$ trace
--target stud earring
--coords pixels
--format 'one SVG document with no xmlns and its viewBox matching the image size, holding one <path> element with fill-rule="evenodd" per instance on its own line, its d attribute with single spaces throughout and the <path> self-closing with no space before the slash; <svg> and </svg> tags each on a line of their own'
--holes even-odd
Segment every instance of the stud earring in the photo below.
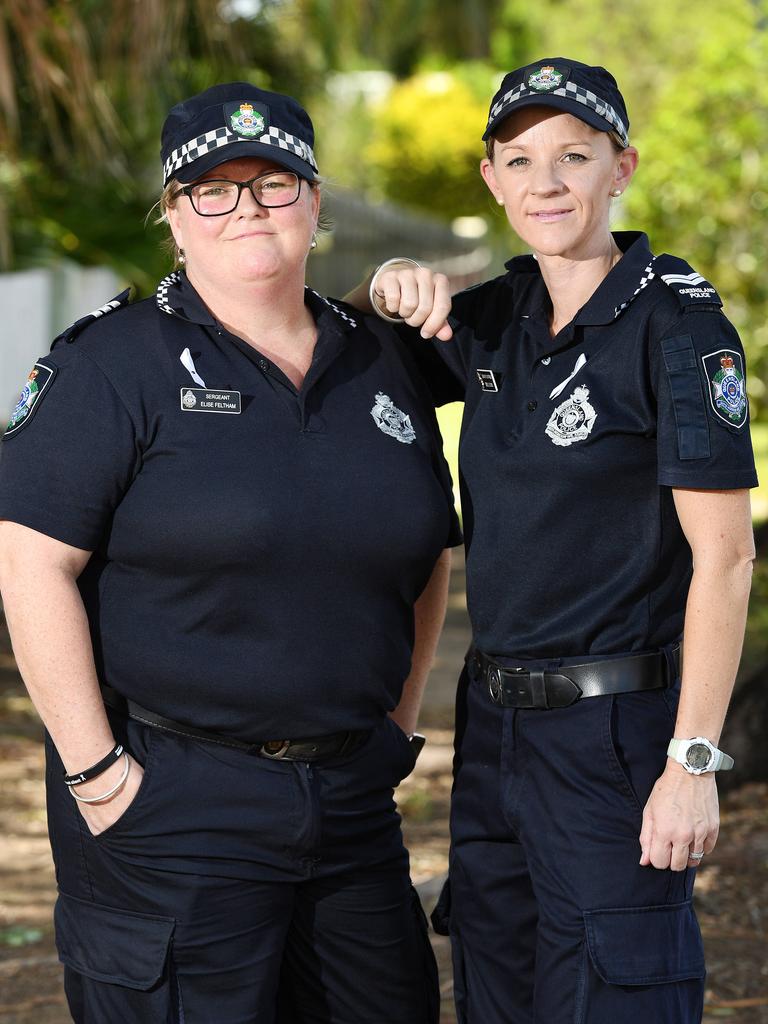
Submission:
<svg viewBox="0 0 768 1024">
<path fill-rule="evenodd" d="M 620 197 L 622 194 L 622 190 L 618 189 L 614 189 L 610 191 L 610 196 L 616 198 Z"/>
<path fill-rule="evenodd" d="M 186 257 L 183 249 L 179 249 L 178 252 L 177 261 L 180 265 L 184 265 L 186 261 Z"/>
<path fill-rule="evenodd" d="M 503 206 L 504 204 L 504 199 L 502 198 L 497 198 L 497 201 L 498 205 Z"/>
<path fill-rule="evenodd" d="M 317 246 L 317 237 L 316 233 L 313 233 L 310 245 L 310 249 L 315 249 Z"/>
</svg>

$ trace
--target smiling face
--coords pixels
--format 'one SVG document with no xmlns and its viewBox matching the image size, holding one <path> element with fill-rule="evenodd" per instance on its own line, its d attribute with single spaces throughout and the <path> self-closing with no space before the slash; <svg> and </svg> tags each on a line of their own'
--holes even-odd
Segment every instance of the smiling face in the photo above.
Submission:
<svg viewBox="0 0 768 1024">
<path fill-rule="evenodd" d="M 585 259 L 601 254 L 610 240 L 609 217 L 611 191 L 627 187 L 637 164 L 637 152 L 632 146 L 618 152 L 607 133 L 594 129 L 573 115 L 546 107 L 530 106 L 515 112 L 497 129 L 492 159 L 481 161 L 481 174 L 496 199 L 502 201 L 512 228 L 537 255 L 579 259 Z"/>
<path fill-rule="evenodd" d="M 304 273 L 304 266 L 316 226 L 320 200 L 319 190 L 303 179 L 298 201 L 287 207 L 265 209 L 258 205 L 247 188 L 242 191 L 237 207 L 232 213 L 213 217 L 198 216 L 187 196 L 179 196 L 167 210 L 168 221 L 177 246 L 185 252 L 187 275 L 198 290 L 231 289 L 237 285 L 273 281 Z M 266 171 L 283 169 L 278 163 L 251 157 L 228 161 L 217 166 L 196 180 L 224 179 L 245 181 Z"/>
</svg>

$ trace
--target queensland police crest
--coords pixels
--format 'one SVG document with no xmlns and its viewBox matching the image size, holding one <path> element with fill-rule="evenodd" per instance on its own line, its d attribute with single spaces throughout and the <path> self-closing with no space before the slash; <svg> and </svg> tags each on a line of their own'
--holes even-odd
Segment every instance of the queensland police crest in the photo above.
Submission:
<svg viewBox="0 0 768 1024">
<path fill-rule="evenodd" d="M 248 138 L 254 137 L 263 134 L 265 130 L 265 119 L 262 113 L 254 109 L 253 105 L 247 101 L 240 104 L 239 109 L 230 113 L 230 123 L 233 130 L 238 134 Z"/>
<path fill-rule="evenodd" d="M 586 439 L 592 431 L 596 419 L 597 413 L 588 400 L 590 391 L 587 387 L 579 386 L 574 390 L 569 398 L 554 409 L 544 430 L 556 446 L 567 446 Z"/>
<path fill-rule="evenodd" d="M 403 443 L 410 444 L 415 440 L 416 434 L 409 416 L 396 407 L 388 395 L 378 392 L 375 397 L 375 403 L 371 411 L 371 415 L 379 429 L 384 433 Z"/>
<path fill-rule="evenodd" d="M 710 402 L 715 415 L 728 425 L 739 428 L 745 424 L 747 417 L 747 399 L 742 355 L 734 350 L 721 349 L 701 357 L 708 382 Z"/>
<path fill-rule="evenodd" d="M 56 369 L 38 361 L 30 372 L 13 410 L 4 436 L 9 437 L 21 429 L 29 420 L 35 408 L 53 379 Z"/>
</svg>

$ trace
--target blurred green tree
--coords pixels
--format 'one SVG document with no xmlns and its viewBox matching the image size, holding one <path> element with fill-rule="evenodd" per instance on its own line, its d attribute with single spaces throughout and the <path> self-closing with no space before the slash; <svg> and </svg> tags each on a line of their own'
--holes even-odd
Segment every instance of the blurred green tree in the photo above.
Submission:
<svg viewBox="0 0 768 1024">
<path fill-rule="evenodd" d="M 247 18 L 239 15 L 235 4 L 211 0 L 4 0 L 0 13 L 0 269 L 17 268 L 65 256 L 86 264 L 108 263 L 139 286 L 149 287 L 166 268 L 152 230 L 144 227 L 144 216 L 160 189 L 159 128 L 169 107 L 179 99 L 221 80 L 245 79 L 285 91 L 308 92 L 317 87 L 325 64 L 314 65 L 302 51 L 301 41 L 284 32 L 272 13 L 279 0 L 263 0 Z"/>
</svg>

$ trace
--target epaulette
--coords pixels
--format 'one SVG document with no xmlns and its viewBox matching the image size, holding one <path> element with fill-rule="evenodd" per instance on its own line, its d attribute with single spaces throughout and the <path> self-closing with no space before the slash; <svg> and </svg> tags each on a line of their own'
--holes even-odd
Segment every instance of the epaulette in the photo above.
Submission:
<svg viewBox="0 0 768 1024">
<path fill-rule="evenodd" d="M 58 335 L 52 342 L 51 349 L 61 343 L 70 343 L 90 324 L 117 309 L 128 305 L 131 290 L 129 287 L 114 298 L 97 309 L 80 318 Z"/>
<path fill-rule="evenodd" d="M 694 306 L 700 308 L 708 306 L 722 307 L 723 303 L 713 285 L 699 274 L 683 259 L 667 254 L 660 254 L 653 263 L 654 275 L 659 278 L 674 291 L 683 308 Z"/>
</svg>

